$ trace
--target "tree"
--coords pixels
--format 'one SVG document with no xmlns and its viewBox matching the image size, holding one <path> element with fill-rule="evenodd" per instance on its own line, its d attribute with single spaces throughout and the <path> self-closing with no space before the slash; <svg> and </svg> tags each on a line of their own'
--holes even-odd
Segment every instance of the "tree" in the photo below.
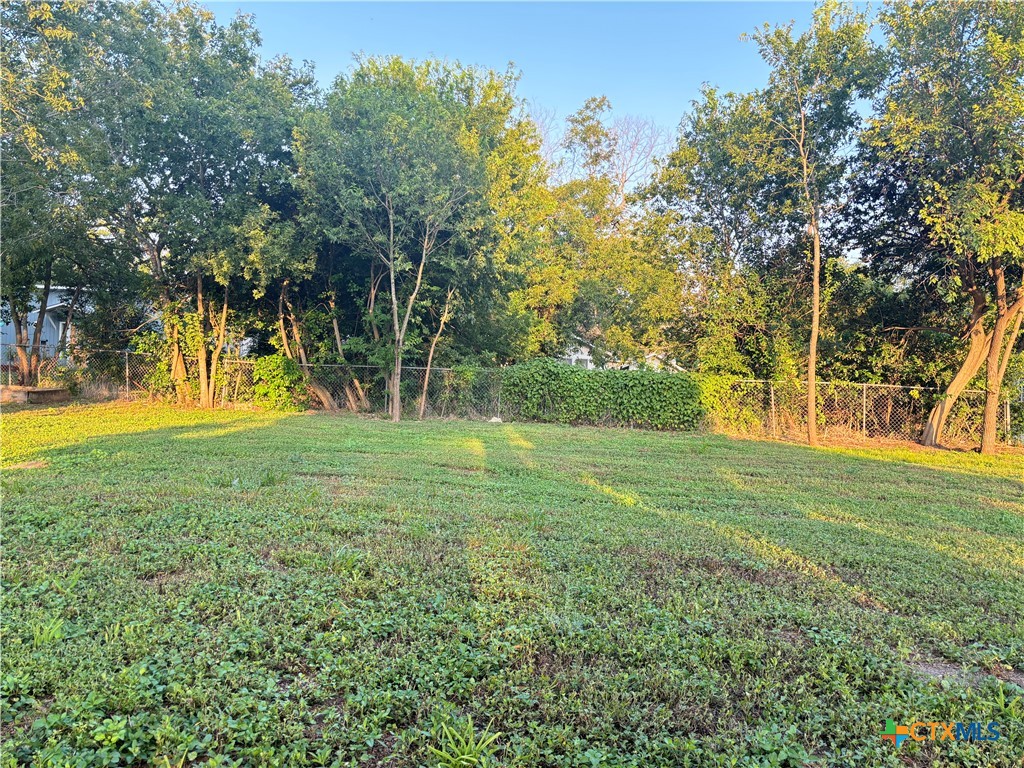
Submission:
<svg viewBox="0 0 1024 768">
<path fill-rule="evenodd" d="M 561 143 L 562 156 L 554 173 L 562 181 L 549 191 L 547 224 L 543 229 L 545 239 L 526 277 L 526 285 L 516 293 L 516 301 L 534 315 L 526 350 L 530 354 L 562 355 L 566 347 L 585 342 L 598 353 L 622 360 L 643 361 L 647 355 L 667 352 L 666 333 L 679 309 L 679 286 L 676 265 L 651 246 L 648 232 L 631 197 L 634 185 L 648 172 L 660 143 L 660 132 L 647 121 L 626 117 L 610 120 L 611 105 L 605 97 L 589 98 L 581 108 L 567 119 Z"/>
<path fill-rule="evenodd" d="M 500 142 L 511 108 L 512 78 L 437 62 L 411 63 L 397 58 L 375 59 L 362 59 L 353 74 L 338 77 L 322 114 L 312 115 L 301 130 L 302 175 L 309 191 L 327 208 L 328 236 L 381 267 L 390 306 L 391 343 L 390 406 L 392 419 L 401 419 L 401 385 L 403 361 L 424 287 L 438 270 L 460 272 L 472 252 L 480 232 L 487 187 L 487 156 Z"/>
<path fill-rule="evenodd" d="M 106 160 L 103 176 L 114 197 L 103 222 L 124 249 L 133 249 L 156 288 L 156 301 L 168 339 L 171 372 L 180 399 L 187 397 L 186 377 L 197 378 L 199 404 L 208 408 L 214 404 L 220 360 L 228 340 L 232 309 L 261 298 L 270 282 L 307 269 L 309 254 L 302 251 L 290 218 L 295 214 L 290 136 L 311 77 L 282 60 L 262 66 L 256 53 L 258 37 L 250 19 L 240 16 L 228 25 L 218 25 L 209 11 L 185 2 L 166 12 L 147 4 L 129 6 L 102 53 L 102 83 L 89 115 L 92 127 L 104 137 Z"/>
<path fill-rule="evenodd" d="M 918 3 L 889 5 L 883 15 L 891 63 L 885 94 L 865 139 L 866 151 L 878 174 L 890 174 L 891 184 L 874 187 L 883 208 L 890 211 L 896 226 L 918 240 L 918 248 L 876 250 L 876 258 L 895 259 L 899 268 L 933 284 L 947 300 L 966 303 L 964 329 L 959 335 L 968 348 L 960 366 L 928 420 L 921 441 L 937 445 L 952 405 L 984 364 L 986 368 L 986 396 L 981 445 L 982 453 L 994 452 L 1001 385 L 1019 336 L 1024 308 L 1024 34 L 1024 7 L 1008 3 Z"/>
<path fill-rule="evenodd" d="M 798 320 L 789 309 L 800 287 L 791 263 L 793 247 L 799 247 L 801 235 L 800 218 L 794 211 L 789 193 L 780 196 L 752 150 L 768 142 L 763 117 L 754 95 L 725 94 L 707 87 L 682 121 L 676 147 L 661 164 L 652 182 L 642 192 L 645 225 L 655 233 L 656 247 L 677 265 L 684 285 L 677 327 L 677 357 L 684 365 L 704 371 L 773 378 L 797 375 L 792 325 Z"/>
<path fill-rule="evenodd" d="M 106 195 L 95 160 L 100 140 L 88 123 L 88 105 L 96 95 L 97 53 L 103 42 L 102 28 L 119 9 L 94 6 L 74 1 L 57 4 L 20 2 L 3 6 L 2 89 L 3 132 L 0 136 L 0 163 L 3 179 L 1 202 L 4 226 L 2 248 L 3 283 L 0 290 L 5 318 L 14 325 L 20 381 L 29 385 L 37 382 L 43 345 L 64 346 L 65 338 L 44 338 L 43 331 L 52 295 L 59 289 L 66 292 L 66 317 L 69 321 L 84 292 L 100 286 L 124 265 L 95 221 Z M 31 312 L 36 312 L 35 326 L 28 320 Z"/>
<path fill-rule="evenodd" d="M 822 236 L 828 217 L 839 209 L 841 188 L 848 159 L 848 145 L 861 120 L 855 108 L 856 99 L 870 94 L 876 82 L 873 50 L 867 36 L 869 26 L 864 16 L 837 2 L 829 0 L 815 8 L 810 30 L 796 37 L 791 26 L 773 28 L 767 25 L 754 35 L 763 58 L 772 68 L 767 88 L 756 96 L 770 134 L 758 149 L 755 163 L 792 193 L 795 208 L 802 216 L 810 246 L 811 278 L 811 311 L 807 373 L 807 431 L 809 445 L 818 445 L 816 375 L 821 314 Z"/>
</svg>

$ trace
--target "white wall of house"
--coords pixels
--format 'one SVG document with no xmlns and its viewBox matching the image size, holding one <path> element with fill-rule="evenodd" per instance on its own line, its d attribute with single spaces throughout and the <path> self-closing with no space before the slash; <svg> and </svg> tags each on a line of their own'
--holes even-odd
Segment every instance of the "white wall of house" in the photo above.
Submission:
<svg viewBox="0 0 1024 768">
<path fill-rule="evenodd" d="M 592 369 L 596 367 L 591 354 L 591 349 L 585 345 L 581 345 L 576 347 L 570 347 L 566 349 L 561 358 L 562 361 L 572 365 L 588 369 Z"/>
<path fill-rule="evenodd" d="M 56 348 L 60 339 L 66 317 L 65 305 L 61 302 L 49 305 L 45 318 L 44 317 L 41 339 L 42 344 L 41 349 L 43 356 L 51 356 L 56 353 Z M 0 328 L 0 344 L 12 346 L 16 344 L 16 334 L 14 324 L 5 321 Z M 38 316 L 38 309 L 28 314 L 29 342 L 35 330 Z"/>
</svg>

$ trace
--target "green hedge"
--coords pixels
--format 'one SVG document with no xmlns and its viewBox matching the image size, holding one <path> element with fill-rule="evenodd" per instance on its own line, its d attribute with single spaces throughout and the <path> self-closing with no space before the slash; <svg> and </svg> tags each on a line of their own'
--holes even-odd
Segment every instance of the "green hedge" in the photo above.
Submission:
<svg viewBox="0 0 1024 768">
<path fill-rule="evenodd" d="M 550 360 L 537 360 L 511 366 L 504 371 L 501 394 L 503 410 L 514 418 L 549 422 L 581 424 L 619 425 L 661 429 L 692 430 L 701 427 L 705 413 L 701 400 L 701 390 L 695 379 L 687 374 L 620 370 L 589 370 Z"/>
</svg>

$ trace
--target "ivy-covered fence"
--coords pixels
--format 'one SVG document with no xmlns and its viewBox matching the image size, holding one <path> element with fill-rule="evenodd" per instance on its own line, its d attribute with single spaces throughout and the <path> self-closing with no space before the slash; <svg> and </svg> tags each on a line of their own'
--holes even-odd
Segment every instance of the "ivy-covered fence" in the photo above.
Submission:
<svg viewBox="0 0 1024 768">
<path fill-rule="evenodd" d="M 548 360 L 537 360 L 509 367 L 504 372 L 501 389 L 503 415 L 513 419 L 579 424 L 616 425 L 657 429 L 694 430 L 702 427 L 706 413 L 698 380 L 688 374 L 638 370 L 589 370 Z"/>
<path fill-rule="evenodd" d="M 750 380 L 714 375 L 644 371 L 588 370 L 550 361 L 535 361 L 504 369 L 502 416 L 515 419 L 580 424 L 613 425 L 682 430 L 702 429 L 742 436 L 802 440 L 806 434 L 807 413 L 806 382 L 795 380 L 778 381 Z M 918 440 L 931 410 L 943 393 L 939 390 L 922 387 L 819 381 L 816 394 L 818 431 L 824 440 Z M 966 444 L 979 442 L 984 401 L 983 390 L 966 390 L 957 401 L 945 426 L 944 441 L 951 444 Z M 1024 443 L 1024 396 L 1010 392 L 999 413 L 999 438 L 1006 442 Z"/>
</svg>

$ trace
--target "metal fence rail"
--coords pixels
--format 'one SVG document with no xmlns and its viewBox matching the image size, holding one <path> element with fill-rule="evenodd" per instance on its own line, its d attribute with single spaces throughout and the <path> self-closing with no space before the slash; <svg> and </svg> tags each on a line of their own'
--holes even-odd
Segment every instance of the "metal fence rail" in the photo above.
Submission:
<svg viewBox="0 0 1024 768">
<path fill-rule="evenodd" d="M 944 394 L 939 390 L 925 387 L 819 381 L 817 394 L 818 428 L 823 440 L 917 440 L 932 408 Z M 166 358 L 131 351 L 73 350 L 39 360 L 39 385 L 65 386 L 86 399 L 173 399 L 174 391 Z M 712 429 L 730 434 L 801 440 L 807 431 L 806 383 L 801 381 L 725 380 L 708 377 L 706 386 L 715 390 L 707 418 Z M 502 368 L 432 368 L 428 376 L 423 367 L 403 367 L 402 385 L 403 415 L 442 418 L 509 418 L 513 415 L 502 404 Z M 388 414 L 390 399 L 386 370 L 371 366 L 311 364 L 302 366 L 311 407 Z M 218 406 L 251 404 L 254 393 L 253 362 L 248 359 L 223 358 L 214 384 Z M 959 445 L 979 442 L 985 391 L 967 389 L 956 402 L 945 427 L 944 442 Z M 1024 393 L 1011 393 L 1000 406 L 999 439 L 1006 442 L 1024 443 Z M 0 383 L 20 384 L 15 350 L 6 344 L 0 350 Z M 198 390 L 193 379 L 186 379 L 186 385 Z M 186 361 L 186 367 L 194 372 L 194 361 Z"/>
</svg>

